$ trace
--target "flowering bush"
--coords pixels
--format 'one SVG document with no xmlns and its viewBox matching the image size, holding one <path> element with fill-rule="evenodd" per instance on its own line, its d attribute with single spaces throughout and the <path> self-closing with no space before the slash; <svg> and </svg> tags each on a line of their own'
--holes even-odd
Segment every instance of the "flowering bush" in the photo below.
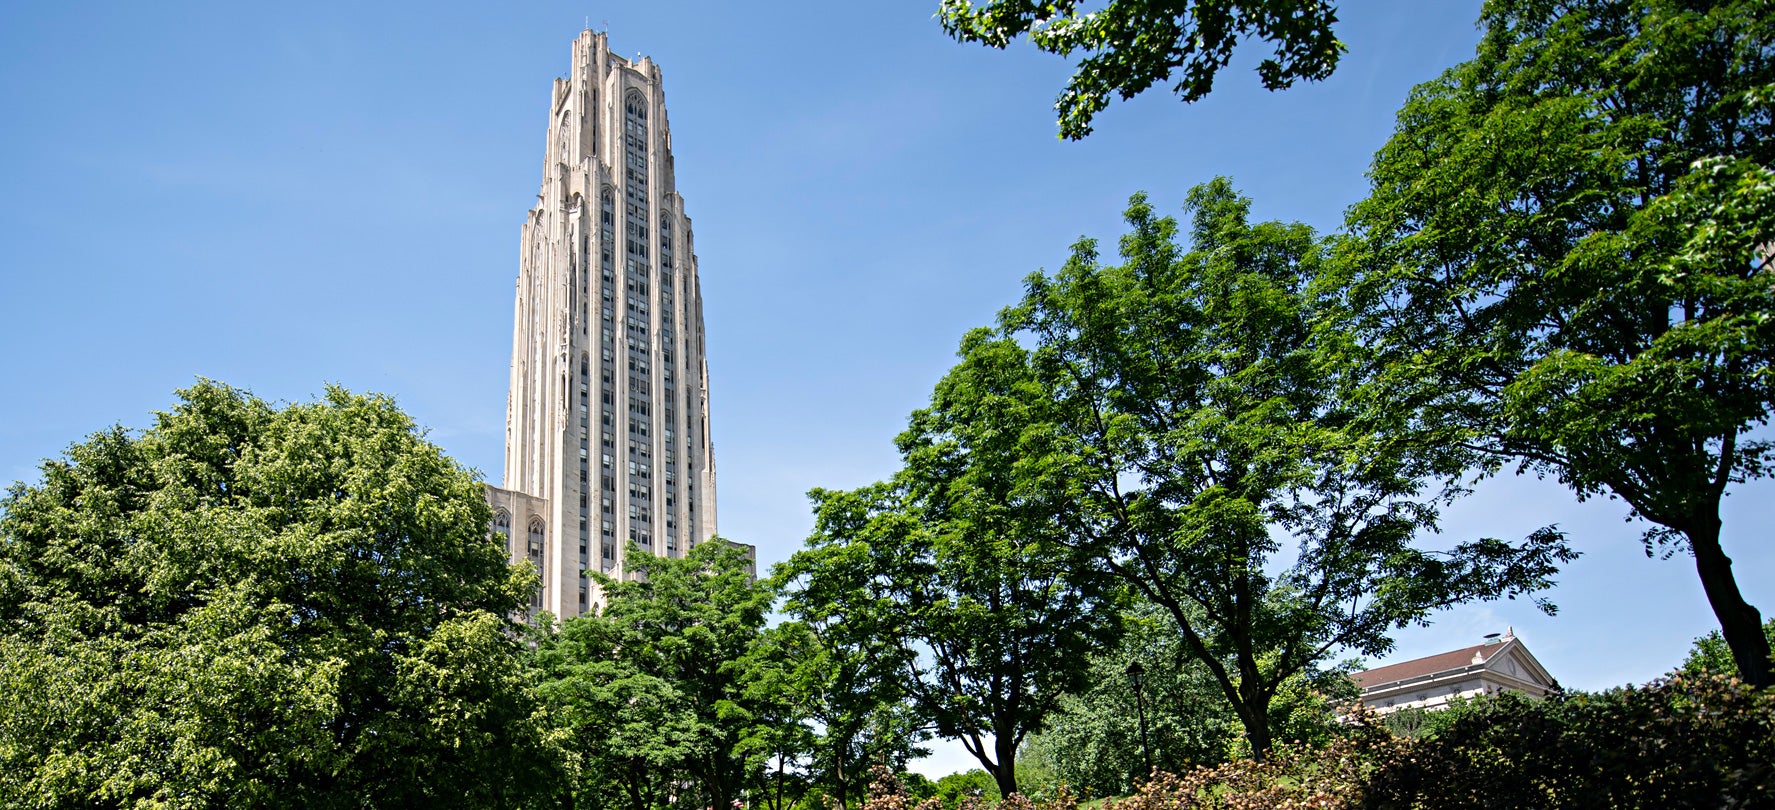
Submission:
<svg viewBox="0 0 1775 810">
<path fill-rule="evenodd" d="M 1180 774 L 1156 773 L 1133 796 L 1106 802 L 1099 810 L 1318 810 L 1355 807 L 1374 769 L 1393 760 L 1410 741 L 1392 736 L 1372 711 L 1359 707 L 1346 731 L 1322 747 L 1279 745 L 1262 761 L 1247 758 L 1193 769 Z"/>
</svg>

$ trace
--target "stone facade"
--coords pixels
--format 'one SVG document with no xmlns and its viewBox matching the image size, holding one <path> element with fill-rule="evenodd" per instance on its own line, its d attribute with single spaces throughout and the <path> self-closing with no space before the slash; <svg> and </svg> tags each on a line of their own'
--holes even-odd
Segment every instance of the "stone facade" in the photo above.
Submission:
<svg viewBox="0 0 1775 810">
<path fill-rule="evenodd" d="M 1360 702 L 1384 714 L 1407 708 L 1440 709 L 1454 699 L 1514 690 L 1539 699 L 1557 687 L 1556 682 L 1514 634 L 1513 630 L 1489 639 L 1483 644 L 1369 670 L 1355 675 L 1361 691 Z"/>
<path fill-rule="evenodd" d="M 610 52 L 605 34 L 587 30 L 573 42 L 571 72 L 553 83 L 542 187 L 522 226 L 516 294 L 503 487 L 488 487 L 496 534 L 504 534 L 513 562 L 530 560 L 543 578 L 530 612 L 546 610 L 565 620 L 602 604 L 600 590 L 587 571 L 630 577 L 625 561 L 629 542 L 652 554 L 677 557 L 716 535 L 716 474 L 709 424 L 709 395 L 701 296 L 691 221 L 677 192 L 660 68 L 647 57 L 633 62 Z"/>
</svg>

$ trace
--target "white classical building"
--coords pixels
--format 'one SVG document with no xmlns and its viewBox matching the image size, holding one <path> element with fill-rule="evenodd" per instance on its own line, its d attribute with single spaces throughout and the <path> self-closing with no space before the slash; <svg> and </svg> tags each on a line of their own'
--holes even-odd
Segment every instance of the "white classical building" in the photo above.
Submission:
<svg viewBox="0 0 1775 810">
<path fill-rule="evenodd" d="M 1491 634 L 1482 644 L 1377 668 L 1356 674 L 1362 703 L 1382 714 L 1409 708 L 1439 709 L 1454 699 L 1508 691 L 1520 692 L 1532 697 L 1543 697 L 1556 687 L 1556 682 L 1510 629 L 1502 634 Z"/>
<path fill-rule="evenodd" d="M 692 227 L 676 185 L 660 68 L 648 58 L 631 61 L 610 52 L 605 34 L 586 30 L 573 42 L 571 71 L 553 82 L 541 189 L 522 227 L 516 292 L 503 486 L 486 488 L 497 534 L 504 534 L 513 562 L 529 559 L 543 577 L 530 612 L 548 610 L 563 619 L 591 611 L 603 599 L 588 570 L 623 578 L 628 542 L 654 555 L 678 557 L 716 534 L 716 473 L 709 427 L 709 392 L 701 298 Z"/>
</svg>

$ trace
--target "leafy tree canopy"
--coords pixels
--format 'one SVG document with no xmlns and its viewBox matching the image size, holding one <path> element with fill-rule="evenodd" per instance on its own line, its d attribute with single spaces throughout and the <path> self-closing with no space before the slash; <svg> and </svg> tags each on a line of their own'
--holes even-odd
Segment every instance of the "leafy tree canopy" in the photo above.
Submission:
<svg viewBox="0 0 1775 810">
<path fill-rule="evenodd" d="M 956 810 L 966 799 L 970 798 L 987 805 L 996 804 L 1001 798 L 998 785 L 992 775 L 982 769 L 973 769 L 968 771 L 949 774 L 938 779 L 934 787 L 934 795 L 946 810 Z"/>
<path fill-rule="evenodd" d="M 536 657 L 545 679 L 539 688 L 579 764 L 575 801 L 584 807 L 729 807 L 741 792 L 758 786 L 763 763 L 754 750 L 760 721 L 778 721 L 746 689 L 745 663 L 764 664 L 749 652 L 760 642 L 766 613 L 775 597 L 768 583 L 753 582 L 743 551 L 717 539 L 698 544 L 683 558 L 654 557 L 631 544 L 627 554 L 634 577 L 615 580 L 595 572 L 609 603 L 600 613 L 567 619 L 557 635 L 544 638 Z"/>
<path fill-rule="evenodd" d="M 1178 244 L 1178 223 L 1155 214 L 1142 195 L 1131 201 L 1119 266 L 1099 263 L 1095 242 L 1082 240 L 1058 275 L 1030 277 L 1024 303 L 1006 312 L 994 352 L 1018 354 L 1035 372 L 1054 417 L 1043 428 L 1049 449 L 1039 462 L 1043 481 L 1070 500 L 1059 539 L 1173 615 L 1187 648 L 1206 666 L 1241 721 L 1258 757 L 1270 747 L 1270 702 L 1288 679 L 1318 668 L 1338 649 L 1371 656 L 1390 648 L 1390 632 L 1444 606 L 1469 600 L 1511 597 L 1547 588 L 1558 564 L 1572 557 L 1557 532 L 1544 529 L 1519 545 L 1480 538 L 1441 552 L 1417 548 L 1416 535 L 1434 528 L 1441 494 L 1425 487 L 1442 462 L 1440 449 L 1354 418 L 1361 349 L 1313 283 L 1326 261 L 1325 246 L 1302 224 L 1248 222 L 1249 202 L 1223 178 L 1189 192 L 1189 249 Z"/>
<path fill-rule="evenodd" d="M 329 388 L 324 401 L 277 408 L 242 391 L 206 381 L 179 393 L 180 401 L 140 434 L 118 428 L 101 431 L 44 466 L 42 484 L 12 486 L 0 505 L 0 804 L 15 807 L 121 806 L 361 807 L 376 806 L 502 807 L 528 804 L 551 779 L 558 761 L 536 720 L 507 616 L 522 604 L 535 578 L 508 566 L 504 551 L 486 536 L 490 515 L 479 482 L 430 444 L 390 399 Z"/>
<path fill-rule="evenodd" d="M 754 689 L 774 680 L 790 688 L 790 694 L 777 693 L 777 699 L 787 698 L 802 707 L 797 716 L 807 730 L 804 770 L 811 788 L 801 805 L 823 809 L 827 798 L 845 807 L 862 799 L 875 767 L 903 773 L 910 761 L 929 753 L 921 744 L 930 738 L 926 720 L 921 720 L 913 707 L 901 672 L 902 662 L 898 645 L 892 639 L 857 631 L 832 613 L 779 624 L 759 652 L 785 674 L 753 681 Z M 774 578 L 780 583 L 786 571 L 780 566 Z M 751 672 L 770 673 L 770 667 L 756 667 Z"/>
<path fill-rule="evenodd" d="M 757 802 L 768 810 L 785 810 L 796 805 L 814 786 L 813 770 L 819 756 L 820 734 L 810 723 L 820 714 L 826 695 L 824 687 L 829 683 L 831 655 L 811 628 L 801 622 L 787 621 L 765 630 L 737 664 L 744 699 L 751 707 L 756 721 L 739 741 L 737 750 L 764 770 L 764 787 Z"/>
<path fill-rule="evenodd" d="M 1118 629 L 1118 589 L 1053 535 L 1064 530 L 1056 510 L 1062 507 L 1024 462 L 1039 457 L 1046 398 L 1019 351 L 981 329 L 963 339 L 962 361 L 937 385 L 930 407 L 916 412 L 898 442 L 907 462 L 893 481 L 849 492 L 813 491 L 818 518 L 807 547 L 784 566 L 783 575 L 793 583 L 789 608 L 801 616 L 844 626 L 847 632 L 885 640 L 899 665 L 896 677 L 919 712 L 941 736 L 959 740 L 996 781 L 1001 796 L 1017 792 L 1015 760 L 1023 740 L 1042 725 L 1063 694 L 1083 687 L 1088 655 L 1112 643 Z"/>
<path fill-rule="evenodd" d="M 1148 776 L 1139 724 L 1139 699 L 1144 701 L 1154 768 L 1174 773 L 1224 760 L 1240 735 L 1240 724 L 1210 672 L 1181 640 L 1181 632 L 1168 612 L 1144 600 L 1133 605 L 1128 612 L 1127 632 L 1118 645 L 1091 656 L 1089 686 L 1065 698 L 1043 732 L 1029 742 L 1023 761 L 1037 761 L 1053 772 L 1054 778 L 1090 796 L 1127 795 Z M 1144 669 L 1138 696 L 1126 669 L 1137 661 Z"/>
<path fill-rule="evenodd" d="M 1696 639 L 1687 657 L 1679 668 L 1681 673 L 1697 676 L 1710 673 L 1725 675 L 1738 673 L 1730 650 L 1721 634 L 1716 630 Z M 1763 630 L 1765 638 L 1770 645 L 1775 647 L 1775 618 L 1764 623 Z"/>
<path fill-rule="evenodd" d="M 975 42 L 1001 49 L 1022 35 L 1042 51 L 1064 56 L 1085 53 L 1056 104 L 1061 137 L 1077 141 L 1092 132 L 1092 118 L 1106 107 L 1112 93 L 1128 100 L 1158 82 L 1176 80 L 1173 89 L 1184 102 L 1192 102 L 1207 96 L 1220 69 L 1228 64 L 1238 44 L 1253 37 L 1273 44 L 1275 51 L 1256 68 L 1261 81 L 1270 90 L 1286 88 L 1298 79 L 1319 80 L 1331 75 L 1344 48 L 1334 35 L 1335 5 L 1327 0 L 1108 0 L 1096 8 L 1084 8 L 1074 0 L 943 0 L 938 16 L 945 31 L 959 42 Z"/>
<path fill-rule="evenodd" d="M 1678 0 L 1492 0 L 1483 12 L 1484 36 L 1473 59 L 1416 88 L 1398 117 L 1397 132 L 1374 158 L 1371 196 L 1351 210 L 1347 261 L 1337 263 L 1363 322 L 1363 343 L 1377 351 L 1375 403 L 1388 412 L 1410 405 L 1419 426 L 1439 432 L 1445 445 L 1471 450 L 1471 465 L 1491 473 L 1508 464 L 1557 478 L 1581 496 L 1618 496 L 1651 525 L 1645 544 L 1692 554 L 1702 583 L 1745 680 L 1767 686 L 1769 650 L 1758 611 L 1742 599 L 1721 541 L 1720 502 L 1732 485 L 1767 475 L 1774 447 L 1754 432 L 1775 406 L 1775 288 L 1769 284 L 1771 235 L 1775 228 L 1775 17 L 1761 0 L 1682 2 Z"/>
</svg>

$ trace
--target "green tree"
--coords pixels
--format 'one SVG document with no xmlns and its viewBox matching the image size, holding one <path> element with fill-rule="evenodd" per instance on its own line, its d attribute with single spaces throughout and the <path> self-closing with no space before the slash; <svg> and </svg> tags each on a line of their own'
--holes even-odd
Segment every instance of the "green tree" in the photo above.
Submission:
<svg viewBox="0 0 1775 810">
<path fill-rule="evenodd" d="M 1088 654 L 1113 642 L 1118 628 L 1115 587 L 1092 581 L 1093 568 L 1076 564 L 1066 544 L 1051 537 L 1060 528 L 1052 497 L 1027 487 L 1031 473 L 1021 465 L 1043 406 L 1036 379 L 1015 352 L 1000 351 L 983 329 L 963 339 L 963 361 L 937 385 L 930 408 L 916 412 L 898 442 L 907 464 L 894 481 L 849 492 L 815 490 L 816 525 L 807 547 L 785 565 L 785 576 L 795 583 L 789 609 L 889 642 L 907 695 L 940 736 L 959 740 L 995 779 L 1001 796 L 1017 792 L 1015 759 L 1025 737 L 1039 729 L 1062 695 L 1083 686 Z"/>
<path fill-rule="evenodd" d="M 968 771 L 949 774 L 938 779 L 935 784 L 935 796 L 947 810 L 956 810 L 964 800 L 970 797 L 987 805 L 996 804 L 1002 797 L 997 781 L 993 775 L 981 769 L 974 769 Z"/>
<path fill-rule="evenodd" d="M 1192 767 L 1217 763 L 1226 758 L 1240 732 L 1239 722 L 1207 667 L 1182 643 L 1181 632 L 1167 610 L 1142 600 L 1128 610 L 1127 632 L 1118 645 L 1091 657 L 1089 687 L 1067 696 L 1042 733 L 1030 741 L 1022 761 L 1037 761 L 1053 771 L 1056 779 L 1092 796 L 1128 795 L 1148 776 L 1139 724 L 1139 700 L 1144 700 L 1153 768 L 1178 774 Z M 1141 697 L 1137 695 L 1126 669 L 1134 662 L 1142 664 Z"/>
<path fill-rule="evenodd" d="M 884 767 L 893 773 L 904 772 L 909 762 L 929 752 L 920 746 L 930 737 L 910 702 L 906 685 L 898 676 L 901 666 L 897 647 L 891 640 L 845 625 L 841 616 L 821 614 L 791 624 L 805 628 L 811 643 L 797 645 L 796 671 L 806 674 L 801 686 L 809 691 L 808 718 L 816 734 L 807 772 L 815 791 L 845 807 L 861 804 L 875 769 Z M 775 576 L 781 581 L 787 571 L 780 567 Z M 824 808 L 825 804 L 814 802 L 811 807 Z"/>
<path fill-rule="evenodd" d="M 747 741 L 756 738 L 758 722 L 770 719 L 745 694 L 743 663 L 760 638 L 775 593 L 767 582 L 753 582 L 743 551 L 718 539 L 696 545 L 684 558 L 655 557 L 631 545 L 627 555 L 634 577 L 617 580 L 595 573 L 609 602 L 600 613 L 567 619 L 557 636 L 545 639 L 536 657 L 546 677 L 538 691 L 571 739 L 571 749 L 580 760 L 580 780 L 575 792 L 578 803 L 590 807 L 611 806 L 617 794 L 631 810 L 670 806 L 727 808 L 746 790 L 760 786 L 762 764 Z"/>
<path fill-rule="evenodd" d="M 765 630 L 740 661 L 739 670 L 743 696 L 757 718 L 737 747 L 765 773 L 759 804 L 771 810 L 786 810 L 800 801 L 812 785 L 808 774 L 817 752 L 818 734 L 808 723 L 817 711 L 815 704 L 830 673 L 825 669 L 829 659 L 812 629 L 801 622 L 788 621 Z"/>
<path fill-rule="evenodd" d="M 935 782 L 917 772 L 904 772 L 895 775 L 902 784 L 908 798 L 915 804 L 937 795 L 937 787 Z"/>
<path fill-rule="evenodd" d="M 1117 647 L 1091 659 L 1090 687 L 1067 697 L 1040 736 L 1032 739 L 1021 762 L 1034 760 L 1053 772 L 1054 779 L 1095 796 L 1130 795 L 1148 776 L 1140 733 L 1137 696 L 1127 668 L 1137 661 L 1144 667 L 1139 690 L 1143 693 L 1153 768 L 1176 775 L 1247 752 L 1239 721 L 1208 669 L 1181 640 L 1181 633 L 1168 610 L 1140 601 L 1129 612 L 1128 632 Z M 1356 688 L 1344 668 L 1330 667 L 1283 682 L 1269 706 L 1269 725 L 1280 742 L 1323 745 L 1340 725 L 1334 714 L 1335 703 L 1356 698 Z"/>
<path fill-rule="evenodd" d="M 43 465 L 41 484 L 12 486 L 0 507 L 0 804 L 14 807 L 127 806 L 353 807 L 372 806 L 504 807 L 530 804 L 551 792 L 561 763 L 543 734 L 507 616 L 522 604 L 535 578 L 513 569 L 486 531 L 490 516 L 479 482 L 430 444 L 390 399 L 330 389 L 323 401 L 277 408 L 242 391 L 203 380 L 144 432 L 106 429 Z"/>
<path fill-rule="evenodd" d="M 1721 634 L 1716 630 L 1696 639 L 1687 657 L 1679 669 L 1681 673 L 1698 676 L 1708 673 L 1731 674 L 1738 672 L 1731 653 Z M 1775 619 L 1771 619 L 1763 625 L 1764 636 L 1771 646 L 1775 646 Z"/>
<path fill-rule="evenodd" d="M 1518 471 L 1554 476 L 1580 496 L 1617 496 L 1650 525 L 1645 547 L 1689 552 L 1743 678 L 1762 687 L 1771 683 L 1760 613 L 1743 600 L 1721 541 L 1720 503 L 1731 485 L 1767 475 L 1771 444 L 1751 432 L 1770 416 L 1775 345 L 1769 242 L 1775 230 L 1775 115 L 1775 17 L 1761 0 L 1682 2 L 1675 0 L 1493 0 L 1483 12 L 1484 35 L 1475 58 L 1416 88 L 1399 115 L 1396 133 L 1374 158 L 1371 196 L 1352 209 L 1349 262 L 1341 263 L 1381 371 L 1374 399 L 1390 411 L 1407 404 L 1419 425 L 1441 432 L 1444 443 L 1470 450 L 1475 467 L 1491 474 L 1514 462 Z"/>
<path fill-rule="evenodd" d="M 761 803 L 774 810 L 803 805 L 821 809 L 827 796 L 841 804 L 862 797 L 873 766 L 903 771 L 908 762 L 926 753 L 917 745 L 925 738 L 898 682 L 885 675 L 894 671 L 890 647 L 879 640 L 829 632 L 820 623 L 785 621 L 769 629 L 741 662 L 741 677 L 747 699 L 758 717 L 741 746 L 765 771 Z M 920 789 L 916 774 L 901 776 L 915 795 Z"/>
<path fill-rule="evenodd" d="M 1174 91 L 1187 103 L 1208 96 L 1217 73 L 1228 64 L 1238 44 L 1252 37 L 1273 43 L 1275 52 L 1256 67 L 1263 85 L 1270 90 L 1286 88 L 1298 79 L 1319 80 L 1331 75 L 1344 48 L 1332 31 L 1337 19 L 1333 3 L 1320 0 L 1109 0 L 1100 7 L 1082 12 L 1076 0 L 986 0 L 977 5 L 969 0 L 943 0 L 938 16 L 944 30 L 959 42 L 974 42 L 1001 49 L 1022 35 L 1040 50 L 1062 56 L 1085 53 L 1056 104 L 1061 137 L 1077 141 L 1091 133 L 1093 116 L 1105 108 L 1112 93 L 1125 100 L 1177 75 Z"/>
<path fill-rule="evenodd" d="M 991 350 L 1018 354 L 1021 340 L 1058 419 L 1040 427 L 1053 451 L 1038 463 L 1049 482 L 1068 491 L 1067 531 L 1056 535 L 1174 617 L 1184 643 L 1208 669 L 1245 729 L 1255 755 L 1262 757 L 1271 743 L 1270 705 L 1284 682 L 1320 669 L 1335 650 L 1373 656 L 1391 647 L 1390 632 L 1448 604 L 1522 595 L 1548 586 L 1558 563 L 1571 557 L 1557 532 L 1543 529 L 1519 546 L 1484 538 L 1435 553 L 1412 545 L 1417 534 L 1434 528 L 1440 494 L 1424 484 L 1441 460 L 1433 447 L 1384 439 L 1350 414 L 1356 346 L 1311 285 L 1324 263 L 1325 247 L 1303 224 L 1248 223 L 1249 202 L 1223 178 L 1190 191 L 1190 251 L 1180 248 L 1175 220 L 1158 217 L 1138 194 L 1126 214 L 1133 231 L 1121 240 L 1122 265 L 1100 265 L 1093 241 L 1083 240 L 1057 276 L 1030 276 L 1025 301 L 1002 315 L 1003 331 Z"/>
<path fill-rule="evenodd" d="M 708 730 L 673 682 L 651 673 L 644 662 L 623 654 L 625 636 L 611 624 L 584 618 L 568 621 L 556 635 L 544 635 L 536 656 L 542 679 L 535 691 L 547 706 L 565 747 L 574 754 L 573 806 L 641 810 L 666 806 L 675 782 L 684 775 L 686 763 L 703 751 Z"/>
</svg>

